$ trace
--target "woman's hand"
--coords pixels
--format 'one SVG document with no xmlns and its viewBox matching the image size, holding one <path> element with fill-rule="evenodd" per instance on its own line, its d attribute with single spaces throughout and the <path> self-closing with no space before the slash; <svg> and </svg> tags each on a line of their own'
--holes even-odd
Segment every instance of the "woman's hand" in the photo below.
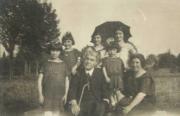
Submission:
<svg viewBox="0 0 180 116">
<path fill-rule="evenodd" d="M 77 72 L 77 68 L 80 66 L 81 62 L 81 58 L 79 56 L 76 63 L 72 68 L 71 72 L 74 76 Z"/>
<path fill-rule="evenodd" d="M 110 83 L 111 79 L 107 76 L 106 78 L 106 82 L 109 83 Z"/>
<path fill-rule="evenodd" d="M 111 80 L 107 73 L 106 69 L 107 68 L 103 67 L 103 71 L 105 78 L 106 82 L 109 83 L 110 83 Z"/>
<path fill-rule="evenodd" d="M 76 67 L 79 67 L 81 63 L 81 57 L 78 57 L 76 65 L 78 66 Z"/>
<path fill-rule="evenodd" d="M 67 100 L 67 95 L 64 95 L 62 99 L 63 104 L 66 104 Z"/>
<path fill-rule="evenodd" d="M 128 106 L 124 107 L 123 108 L 123 113 L 126 114 L 129 112 L 143 100 L 146 95 L 147 94 L 141 92 L 136 95 L 136 96 Z"/>
<path fill-rule="evenodd" d="M 43 104 L 44 102 L 44 96 L 43 95 L 39 95 L 39 100 L 40 104 Z"/>
<path fill-rule="evenodd" d="M 123 114 L 125 114 L 125 115 L 129 113 L 132 109 L 130 106 L 125 106 L 127 107 L 123 107 Z"/>
</svg>

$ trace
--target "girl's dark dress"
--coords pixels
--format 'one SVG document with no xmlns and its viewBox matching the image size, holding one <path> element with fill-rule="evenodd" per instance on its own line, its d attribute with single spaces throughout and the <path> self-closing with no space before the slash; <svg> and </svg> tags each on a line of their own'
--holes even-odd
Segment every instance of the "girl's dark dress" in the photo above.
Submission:
<svg viewBox="0 0 180 116">
<path fill-rule="evenodd" d="M 71 50 L 73 51 L 63 51 L 63 53 L 62 53 L 60 58 L 67 64 L 68 71 L 71 72 L 73 66 L 77 63 L 78 57 L 80 57 L 80 52 L 76 49 Z"/>
<path fill-rule="evenodd" d="M 67 67 L 65 63 L 63 62 L 53 62 L 49 61 L 42 67 L 42 71 L 44 76 L 42 84 L 43 89 L 44 101 L 44 107 L 45 109 L 53 111 L 54 110 L 58 110 L 62 111 L 64 110 L 62 100 L 63 95 L 64 97 L 65 91 L 65 77 L 68 76 Z"/>
<path fill-rule="evenodd" d="M 116 58 L 107 57 L 103 59 L 103 65 L 106 69 L 107 73 L 111 80 L 110 85 L 110 86 L 113 92 L 114 89 L 115 90 L 123 90 L 123 80 L 122 82 L 124 68 L 122 60 L 118 57 Z"/>
<path fill-rule="evenodd" d="M 128 114 L 131 115 L 135 115 L 140 114 L 138 115 L 145 113 L 152 113 L 155 109 L 155 84 L 153 79 L 150 73 L 147 73 L 147 72 L 141 76 L 137 78 L 134 77 L 133 74 L 134 76 L 133 72 L 129 72 L 129 76 L 126 81 L 125 91 L 127 96 L 132 96 L 133 98 L 134 99 L 139 92 L 142 92 L 146 94 L 145 98 L 141 101 L 141 103 L 134 107 L 132 111 Z"/>
</svg>

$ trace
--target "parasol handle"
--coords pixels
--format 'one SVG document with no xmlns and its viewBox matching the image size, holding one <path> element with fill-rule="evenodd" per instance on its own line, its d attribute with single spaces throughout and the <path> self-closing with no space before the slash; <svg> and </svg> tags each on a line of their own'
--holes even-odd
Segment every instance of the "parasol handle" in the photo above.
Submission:
<svg viewBox="0 0 180 116">
<path fill-rule="evenodd" d="M 84 94 L 85 88 L 89 86 L 89 82 L 87 83 L 83 86 L 83 87 L 80 98 L 78 103 L 79 107 L 80 107 L 82 99 Z"/>
</svg>

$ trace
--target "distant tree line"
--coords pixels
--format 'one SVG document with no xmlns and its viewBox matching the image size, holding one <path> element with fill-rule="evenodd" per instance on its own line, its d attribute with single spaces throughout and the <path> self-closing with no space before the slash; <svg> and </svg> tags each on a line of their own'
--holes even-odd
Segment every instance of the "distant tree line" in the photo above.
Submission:
<svg viewBox="0 0 180 116">
<path fill-rule="evenodd" d="M 171 53 L 169 49 L 168 52 L 162 53 L 163 54 L 154 55 L 152 54 L 147 56 L 146 62 L 147 68 L 156 69 L 162 68 L 166 68 L 170 69 L 171 72 L 180 72 L 180 52 L 177 56 Z"/>
<path fill-rule="evenodd" d="M 169 51 L 158 55 L 151 54 L 146 57 L 146 69 L 149 70 L 154 71 L 158 69 L 165 68 L 170 70 L 170 72 L 180 72 L 180 53 L 176 56 L 170 52 Z M 27 66 L 26 64 L 27 60 L 24 58 L 22 53 L 20 51 L 19 54 L 14 58 L 13 59 L 13 71 L 14 75 L 19 75 L 17 76 L 23 75 L 21 76 L 28 75 L 32 76 L 32 74 L 37 75 L 39 67 L 37 67 L 36 60 L 32 60 L 29 65 L 29 68 L 25 67 Z M 8 63 L 9 59 L 8 57 L 5 57 L 0 59 L 0 67 L 1 65 L 0 75 L 7 75 L 9 74 L 9 70 L 8 69 L 10 68 Z M 42 59 L 37 60 L 38 62 L 38 66 L 48 58 L 48 54 L 46 52 L 42 52 L 41 55 Z M 28 72 L 27 70 L 28 68 Z"/>
</svg>

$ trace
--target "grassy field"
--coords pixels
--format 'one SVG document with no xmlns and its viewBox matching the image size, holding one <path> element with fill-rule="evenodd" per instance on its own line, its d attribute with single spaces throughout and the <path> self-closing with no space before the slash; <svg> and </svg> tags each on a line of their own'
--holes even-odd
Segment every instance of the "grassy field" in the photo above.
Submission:
<svg viewBox="0 0 180 116">
<path fill-rule="evenodd" d="M 24 112 L 30 110 L 35 109 L 39 107 L 38 99 L 37 82 L 37 78 L 32 78 L 34 79 L 28 78 L 18 78 L 20 79 L 15 79 L 11 80 L 3 79 L 0 80 L 0 112 Z M 160 110 L 164 110 L 177 113 L 180 114 L 180 73 L 171 73 L 166 69 L 162 69 L 160 70 L 156 70 L 156 71 L 152 73 L 156 84 L 156 92 L 157 104 L 157 108 Z"/>
<path fill-rule="evenodd" d="M 0 112 L 4 112 L 5 114 L 10 113 L 17 113 L 18 115 L 17 116 L 19 116 L 19 112 L 20 113 L 21 113 L 28 110 L 36 108 L 40 105 L 38 103 L 37 80 L 35 79 L 21 79 L 7 80 L 1 79 L 0 82 Z M 13 116 L 11 115 L 9 115 L 9 116 Z M 16 116 L 17 115 L 13 115 L 14 116 Z"/>
</svg>

